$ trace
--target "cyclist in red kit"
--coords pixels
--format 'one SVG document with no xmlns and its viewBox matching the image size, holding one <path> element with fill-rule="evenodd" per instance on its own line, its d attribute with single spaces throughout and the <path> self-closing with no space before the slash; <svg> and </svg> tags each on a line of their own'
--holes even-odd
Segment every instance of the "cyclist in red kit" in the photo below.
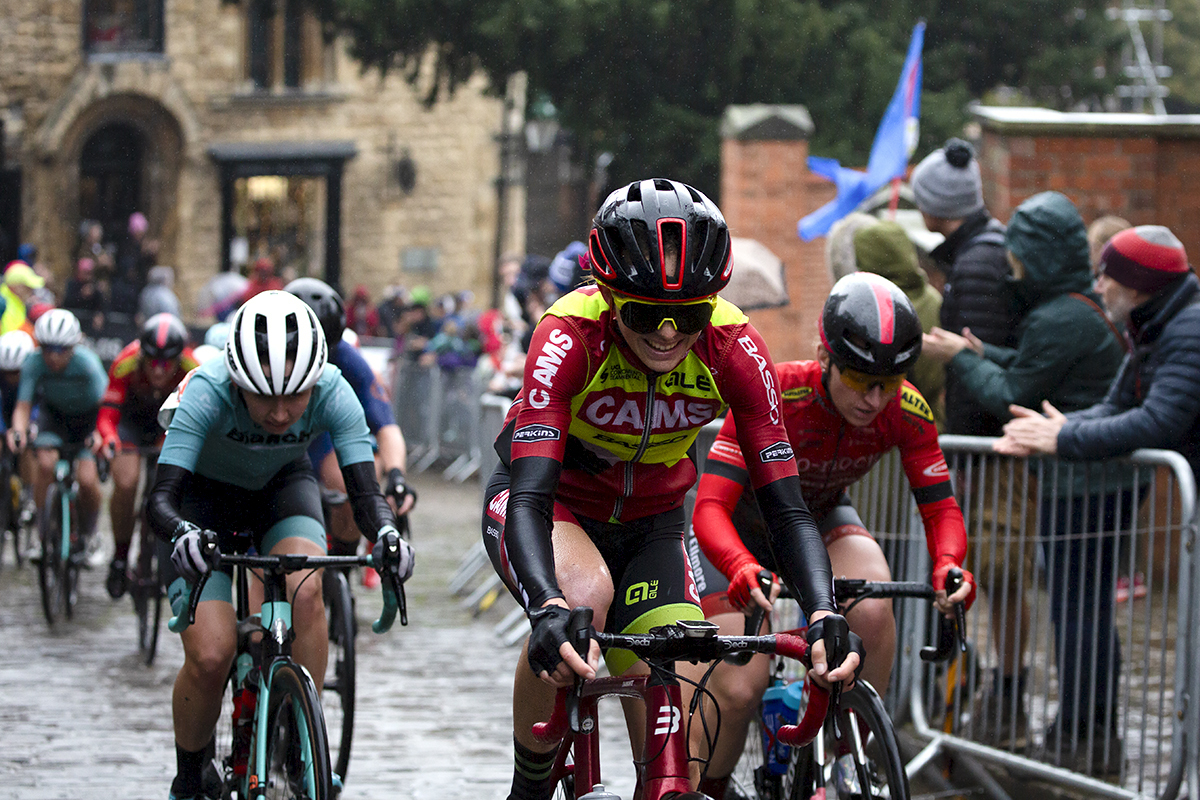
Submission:
<svg viewBox="0 0 1200 800">
<path fill-rule="evenodd" d="M 949 598 L 945 592 L 946 572 L 962 565 L 968 545 L 962 515 L 955 499 L 931 410 L 918 391 L 903 378 L 921 353 L 922 329 L 911 303 L 897 286 L 876 274 L 857 272 L 836 282 L 823 308 L 817 360 L 778 364 L 783 422 L 795 454 L 804 499 L 819 526 L 835 575 L 881 582 L 892 578 L 882 550 L 851 505 L 846 490 L 893 448 L 897 448 L 925 527 L 938 608 L 949 615 L 957 601 L 972 602 L 975 590 L 973 577 L 964 571 L 964 584 Z M 693 513 L 693 533 L 700 546 L 690 551 L 705 614 L 728 634 L 743 634 L 745 617 L 755 606 L 772 607 L 757 582 L 760 571 L 786 569 L 784 554 L 770 548 L 759 507 L 745 490 L 749 476 L 740 437 L 741 422 L 727 417 L 709 453 Z M 747 724 L 769 682 L 768 659 L 758 655 L 745 667 L 720 663 L 708 684 L 722 713 L 722 726 L 702 790 L 718 798 L 742 751 Z M 847 615 L 852 629 L 861 636 L 868 652 L 863 675 L 881 695 L 887 690 L 895 647 L 895 623 L 889 599 L 867 600 L 858 603 Z M 705 755 L 703 736 L 693 735 L 693 754 Z"/>
<path fill-rule="evenodd" d="M 824 635 L 845 623 L 834 611 L 828 558 L 802 498 L 791 447 L 782 426 L 777 376 L 763 341 L 739 309 L 717 297 L 731 274 L 730 235 L 722 214 L 708 198 L 685 184 L 655 178 L 633 183 L 611 194 L 597 213 L 589 239 L 590 269 L 597 284 L 568 293 L 546 312 L 535 329 L 526 362 L 524 384 L 496 445 L 501 460 L 486 490 L 484 541 L 494 566 L 529 615 L 533 628 L 514 682 L 515 766 L 511 800 L 538 800 L 551 797 L 550 773 L 556 751 L 532 738 L 530 726 L 550 716 L 556 687 L 570 685 L 576 674 L 592 678 L 600 655 L 594 642 L 586 660 L 575 652 L 565 636 L 568 608 L 591 605 L 597 629 L 638 634 L 660 624 L 703 617 L 683 546 L 684 496 L 697 477 L 688 451 L 701 427 L 728 408 L 739 421 L 747 471 L 760 503 L 771 511 L 768 536 L 775 551 L 786 554 L 782 575 L 818 624 L 811 632 L 818 680 L 852 683 L 862 647 L 848 636 L 850 654 L 833 654 L 826 665 Z M 606 653 L 610 673 L 617 675 L 640 669 L 627 651 Z M 629 714 L 635 753 L 641 743 L 637 709 Z"/>
</svg>

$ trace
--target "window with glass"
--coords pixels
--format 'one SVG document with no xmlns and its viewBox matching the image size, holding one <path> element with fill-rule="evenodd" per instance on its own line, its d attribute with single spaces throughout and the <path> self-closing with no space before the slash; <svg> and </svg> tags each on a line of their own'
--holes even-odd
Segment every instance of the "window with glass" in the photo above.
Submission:
<svg viewBox="0 0 1200 800">
<path fill-rule="evenodd" d="M 246 0 L 246 24 L 247 42 L 246 65 L 247 77 L 256 91 L 285 90 L 299 90 L 321 78 L 323 48 L 318 18 L 303 0 Z"/>
<path fill-rule="evenodd" d="M 120 53 L 161 53 L 163 49 L 163 10 L 164 0 L 84 0 L 84 35 L 86 52 L 93 54 Z"/>
</svg>

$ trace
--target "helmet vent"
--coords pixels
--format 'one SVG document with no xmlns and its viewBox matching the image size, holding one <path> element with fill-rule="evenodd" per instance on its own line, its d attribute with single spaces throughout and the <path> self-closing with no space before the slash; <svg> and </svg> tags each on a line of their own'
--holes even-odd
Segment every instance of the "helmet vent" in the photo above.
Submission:
<svg viewBox="0 0 1200 800">
<path fill-rule="evenodd" d="M 680 219 L 661 219 L 658 223 L 658 237 L 659 253 L 664 289 L 677 290 L 682 284 L 684 270 L 686 245 L 684 233 L 684 221 Z"/>
</svg>

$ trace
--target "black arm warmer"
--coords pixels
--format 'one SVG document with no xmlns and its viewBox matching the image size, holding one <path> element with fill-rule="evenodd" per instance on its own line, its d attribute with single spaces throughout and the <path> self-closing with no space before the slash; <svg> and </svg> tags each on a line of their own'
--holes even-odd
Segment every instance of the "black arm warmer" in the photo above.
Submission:
<svg viewBox="0 0 1200 800">
<path fill-rule="evenodd" d="M 505 527 L 505 547 L 518 580 L 529 599 L 528 609 L 540 608 L 548 599 L 565 597 L 557 585 L 551 536 L 552 531 L 554 498 L 561 469 L 559 462 L 551 458 L 530 456 L 514 460 L 511 467 L 511 477 Z"/>
<path fill-rule="evenodd" d="M 179 502 L 182 492 L 182 484 L 192 473 L 188 470 L 175 465 L 159 463 L 156 468 L 155 482 L 147 502 L 147 518 L 155 534 L 163 541 L 171 543 L 180 525 L 185 522 L 179 510 Z"/>
<path fill-rule="evenodd" d="M 396 526 L 395 516 L 380 491 L 375 472 L 375 465 L 373 461 L 364 461 L 344 466 L 341 470 L 356 525 L 369 542 L 374 543 L 380 529 L 386 525 Z"/>
<path fill-rule="evenodd" d="M 782 570 L 782 577 L 799 601 L 806 615 L 811 618 L 813 612 L 821 610 L 836 611 L 833 596 L 832 570 L 828 555 L 814 520 L 803 499 L 798 476 L 790 476 L 772 482 L 756 490 L 755 495 L 769 529 L 769 542 L 776 565 Z"/>
</svg>

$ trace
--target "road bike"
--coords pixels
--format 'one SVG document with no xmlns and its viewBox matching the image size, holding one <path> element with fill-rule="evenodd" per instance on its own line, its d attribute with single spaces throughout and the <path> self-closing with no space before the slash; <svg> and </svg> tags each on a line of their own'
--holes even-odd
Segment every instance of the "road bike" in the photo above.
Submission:
<svg viewBox="0 0 1200 800">
<path fill-rule="evenodd" d="M 78 485 L 75 472 L 75 461 L 87 447 L 87 443 L 60 447 L 52 484 L 48 485 L 38 524 L 42 551 L 38 557 L 39 583 L 43 610 L 48 624 L 53 625 L 62 618 L 71 619 L 77 601 L 79 573 L 86 564 L 88 556 L 84 532 L 80 530 L 80 519 L 77 511 Z M 99 458 L 97 464 L 103 482 L 105 476 L 106 460 Z"/>
<path fill-rule="evenodd" d="M 148 667 L 155 659 L 166 592 L 162 582 L 159 564 L 163 555 L 160 551 L 161 544 L 152 530 L 146 516 L 146 501 L 154 484 L 159 448 L 138 448 L 139 455 L 143 456 L 142 500 L 137 518 L 137 529 L 133 537 L 126 583 L 137 621 L 137 637 L 139 652 Z"/>
<path fill-rule="evenodd" d="M 789 664 L 781 660 L 774 664 L 770 684 L 747 735 L 745 749 L 731 779 L 731 788 L 744 800 L 811 800 L 887 798 L 894 800 L 908 800 L 909 784 L 895 731 L 881 698 L 867 681 L 859 679 L 854 688 L 841 694 L 839 711 L 810 743 L 796 748 L 776 748 L 771 700 L 791 693 L 790 684 L 802 676 L 791 670 Z M 935 591 L 931 584 L 920 582 L 878 582 L 843 578 L 834 580 L 834 594 L 844 614 L 865 598 L 917 598 L 933 600 Z M 939 614 L 938 645 L 922 648 L 920 657 L 929 662 L 947 661 L 962 646 L 964 626 L 963 607 L 958 604 L 952 621 Z M 747 631 L 759 631 L 766 610 L 760 609 L 746 621 Z M 953 593 L 961 583 L 962 571 L 952 570 L 947 579 L 947 593 Z M 770 573 L 759 577 L 765 592 L 770 592 Z M 782 602 L 788 602 L 786 589 L 781 594 Z M 804 626 L 791 632 L 803 634 Z"/>
<path fill-rule="evenodd" d="M 645 739 L 638 767 L 638 796 L 644 800 L 702 800 L 707 797 L 690 789 L 687 733 L 691 718 L 685 724 L 679 679 L 673 667 L 677 660 L 714 661 L 733 653 L 771 653 L 802 661 L 808 658 L 808 644 L 803 637 L 790 633 L 738 637 L 717 635 L 717 625 L 707 621 L 683 621 L 655 628 L 645 634 L 610 634 L 593 630 L 591 608 L 579 607 L 571 611 L 568 623 L 569 636 L 578 653 L 585 654 L 593 637 L 604 648 L 627 648 L 650 666 L 650 674 L 576 679 L 574 686 L 559 690 L 551 719 L 533 726 L 533 736 L 546 743 L 561 742 L 553 771 L 558 797 L 592 800 L 621 800 L 602 788 L 599 756 L 599 718 L 596 707 L 601 697 L 615 696 L 642 699 L 645 709 Z M 812 684 L 807 684 L 805 710 L 795 726 L 785 726 L 778 732 L 781 739 L 797 747 L 817 734 L 829 707 L 830 694 Z"/>
<path fill-rule="evenodd" d="M 344 782 L 347 774 L 353 737 L 356 693 L 356 639 L 358 627 L 355 615 L 356 601 L 353 593 L 350 568 L 343 567 L 325 570 L 322 589 L 327 621 L 329 645 L 327 666 L 323 682 L 323 703 L 333 771 Z M 327 531 L 331 529 L 331 506 L 348 501 L 345 494 L 322 487 L 322 502 Z M 407 540 L 410 536 L 407 516 L 397 517 L 397 528 L 401 536 Z"/>
<path fill-rule="evenodd" d="M 205 531 L 201 545 L 214 570 L 225 564 L 236 568 L 237 604 L 237 650 L 228 681 L 216 737 L 215 760 L 222 783 L 222 798 L 242 800 L 330 800 L 340 789 L 342 780 L 332 771 L 328 738 L 322 705 L 315 684 L 307 671 L 291 658 L 291 604 L 287 596 L 287 574 L 330 567 L 373 566 L 372 556 L 243 555 L 217 554 L 217 535 Z M 371 627 L 377 634 L 389 630 L 398 614 L 402 625 L 408 624 L 404 591 L 396 568 L 385 567 L 382 585 L 384 605 L 379 619 Z M 195 611 L 210 571 L 186 591 L 186 611 L 170 620 L 167 627 L 178 634 L 195 621 Z M 263 599 L 260 613 L 250 614 L 249 582 L 252 569 L 263 584 Z"/>
</svg>

